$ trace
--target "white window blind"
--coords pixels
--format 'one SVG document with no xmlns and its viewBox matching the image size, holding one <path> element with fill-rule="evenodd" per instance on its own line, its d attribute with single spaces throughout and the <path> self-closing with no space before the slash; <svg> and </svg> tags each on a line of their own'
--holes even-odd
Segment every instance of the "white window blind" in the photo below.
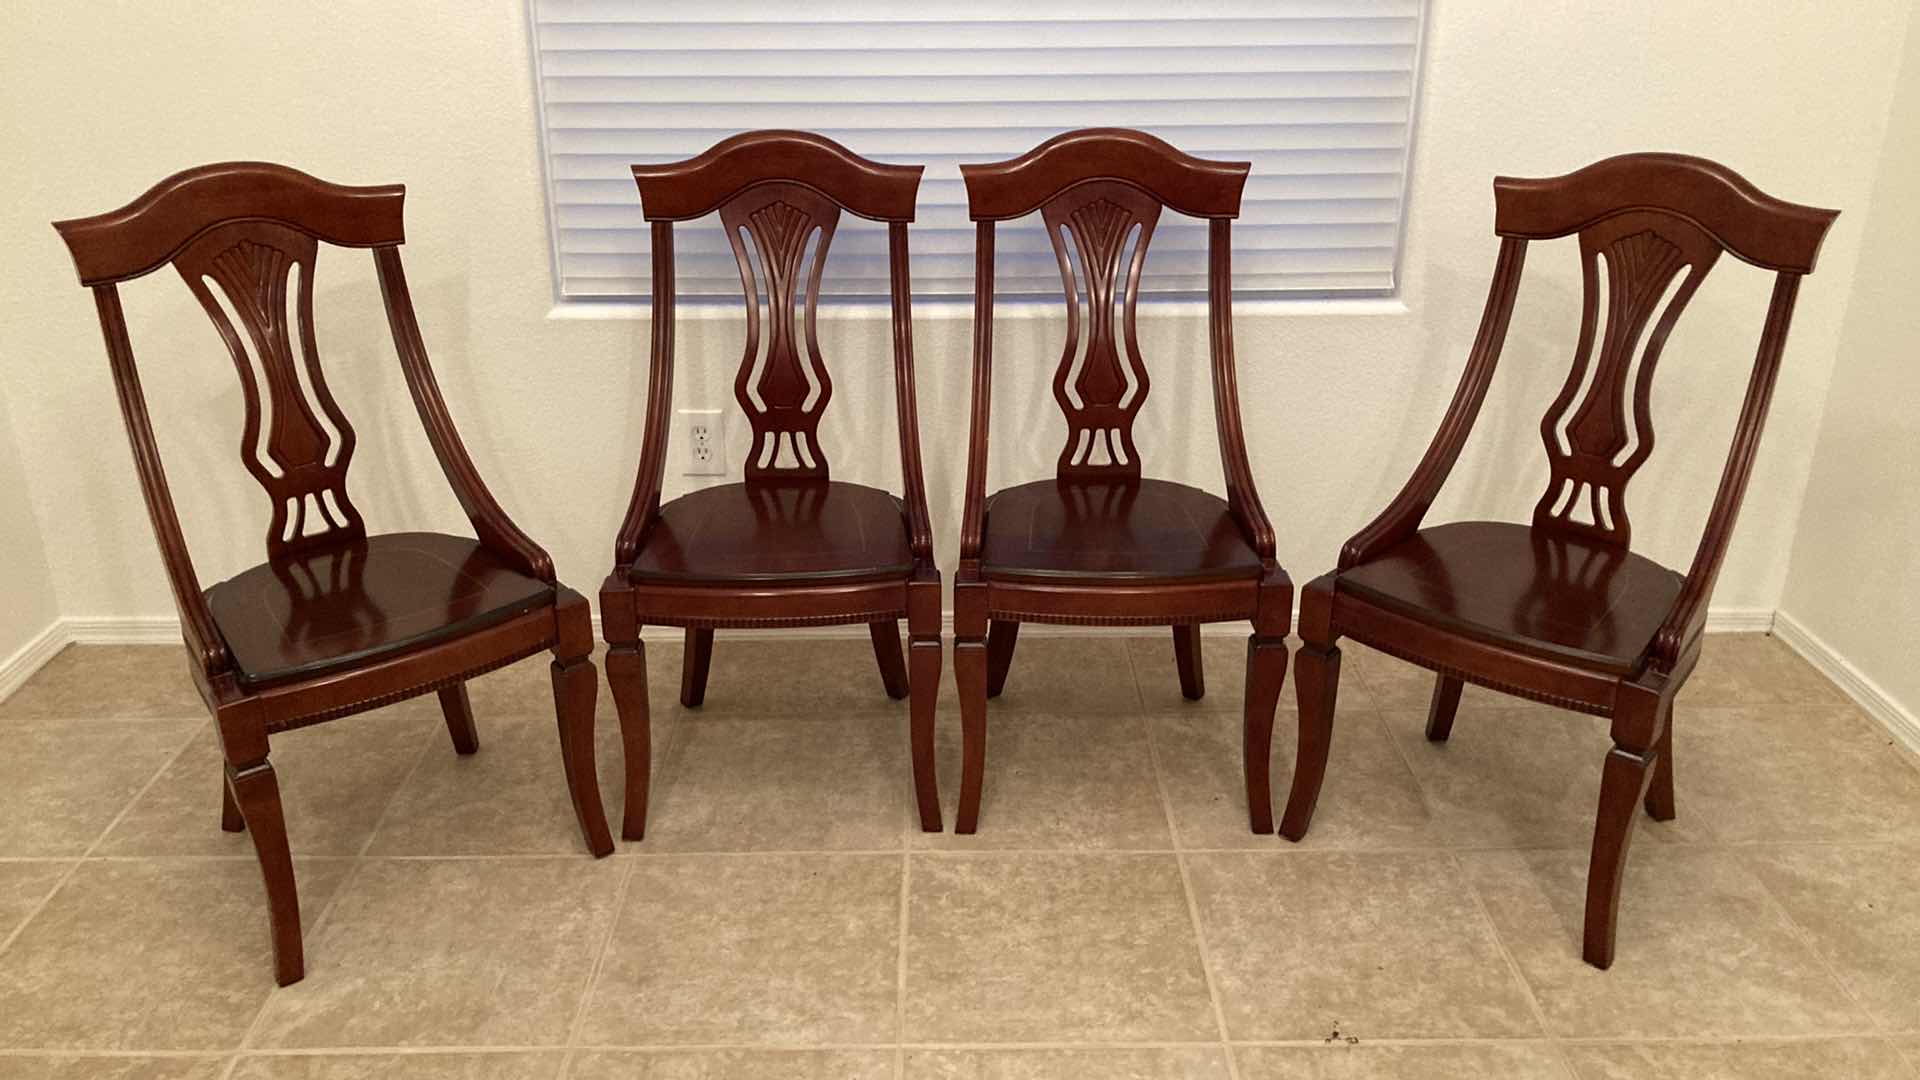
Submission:
<svg viewBox="0 0 1920 1080">
<path fill-rule="evenodd" d="M 1130 2 L 898 2 L 894 0 L 802 4 L 749 0 L 649 3 L 636 0 L 529 0 L 558 295 L 567 300 L 644 300 L 649 288 L 648 232 L 627 166 L 689 158 L 730 134 L 761 127 L 815 130 L 872 159 L 926 165 L 911 242 L 916 297 L 971 295 L 974 236 L 957 164 L 1015 157 L 1061 131 L 1090 126 L 1138 127 L 1196 156 L 1253 162 L 1235 238 L 1234 283 L 1239 294 L 1386 294 L 1395 286 L 1424 0 L 1242 0 L 1189 4 Z M 683 298 L 736 298 L 740 275 L 717 219 L 676 225 L 677 286 Z M 887 276 L 884 228 L 844 214 L 827 262 L 823 293 L 846 296 L 884 296 Z M 1059 296 L 1059 270 L 1037 215 L 998 229 L 996 288 L 1001 296 Z M 1168 212 L 1153 237 L 1143 286 L 1157 295 L 1205 292 L 1205 224 Z"/>
</svg>

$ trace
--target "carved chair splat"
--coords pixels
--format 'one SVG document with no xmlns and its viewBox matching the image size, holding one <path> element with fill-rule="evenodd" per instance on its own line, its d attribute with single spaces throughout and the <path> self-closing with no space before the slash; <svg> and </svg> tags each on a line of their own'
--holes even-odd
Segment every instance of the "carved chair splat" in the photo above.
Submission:
<svg viewBox="0 0 1920 1080">
<path fill-rule="evenodd" d="M 613 849 L 594 777 L 592 726 L 596 687 L 589 613 L 584 597 L 556 581 L 549 556 L 514 525 L 484 486 L 456 432 L 430 368 L 400 264 L 404 187 L 351 187 L 328 183 L 284 166 L 243 162 L 202 166 L 173 175 L 118 211 L 55 223 L 94 298 L 144 498 L 181 619 L 191 675 L 213 715 L 224 760 L 221 825 L 251 834 L 268 897 L 276 980 L 284 986 L 303 977 L 304 964 L 298 901 L 269 736 L 436 691 L 457 753 L 479 749 L 465 680 L 549 649 L 564 772 L 581 829 L 596 857 Z M 271 500 L 266 562 L 203 591 L 199 584 L 156 444 L 118 292 L 120 284 L 171 264 L 182 276 L 230 352 L 244 395 L 240 459 Z M 313 281 L 319 243 L 372 250 L 390 329 L 417 412 L 477 539 L 426 533 L 370 534 L 345 485 L 355 434 L 328 387 L 313 333 Z"/>
<path fill-rule="evenodd" d="M 867 623 L 885 693 L 910 700 L 912 767 L 921 826 L 930 832 L 942 829 L 934 768 L 934 710 L 941 664 L 941 602 L 921 465 L 912 354 L 907 231 L 913 218 L 921 168 L 872 162 L 817 134 L 761 130 L 730 137 L 691 160 L 632 168 L 652 237 L 651 362 L 639 472 L 601 597 L 609 667 L 626 750 L 627 782 L 623 834 L 631 840 L 645 836 L 651 739 L 642 630 L 647 625 L 684 627 L 685 644 L 680 701 L 691 709 L 704 701 L 716 629 Z M 717 213 L 735 255 L 745 298 L 746 344 L 733 389 L 752 431 L 744 482 L 706 488 L 662 503 L 674 364 L 674 224 Z M 904 495 L 833 480 L 817 432 L 834 387 L 817 336 L 819 296 L 830 245 L 842 212 L 887 224 L 893 360 Z M 898 623 L 907 620 L 910 643 L 903 658 Z"/>
<path fill-rule="evenodd" d="M 1709 598 L 1749 479 L 1799 285 L 1837 213 L 1770 198 L 1723 165 L 1675 154 L 1628 154 L 1556 178 L 1495 180 L 1496 231 L 1503 239 L 1480 329 L 1455 396 L 1428 450 L 1397 498 L 1344 546 L 1336 569 L 1303 587 L 1296 678 L 1300 723 L 1298 764 L 1280 832 L 1298 841 L 1309 826 L 1327 765 L 1344 635 L 1436 672 L 1426 737 L 1447 740 L 1465 682 L 1611 719 L 1612 748 L 1605 759 L 1587 886 L 1583 956 L 1602 969 L 1614 959 L 1619 892 L 1638 806 L 1660 821 L 1674 817 L 1671 723 L 1674 698 L 1697 662 Z M 1684 576 L 1632 552 L 1624 489 L 1655 447 L 1649 407 L 1652 378 L 1669 333 L 1722 252 L 1775 274 L 1774 288 L 1728 458 L 1693 562 Z M 1473 521 L 1421 527 L 1473 426 L 1500 355 L 1529 242 L 1577 235 L 1583 283 L 1582 319 L 1568 377 L 1540 424 L 1552 478 L 1528 525 Z"/>
<path fill-rule="evenodd" d="M 1092 129 L 1061 134 L 1015 160 L 961 167 L 977 232 L 972 406 L 961 557 L 955 585 L 955 674 L 962 709 L 963 765 L 957 831 L 976 830 L 983 789 L 987 699 L 999 694 L 1008 679 L 1021 622 L 1171 626 L 1183 695 L 1192 700 L 1205 694 L 1197 628 L 1201 623 L 1247 619 L 1252 623 L 1244 720 L 1245 782 L 1252 831 L 1273 831 L 1268 763 L 1273 716 L 1285 674 L 1293 585 L 1275 559 L 1275 538 L 1255 490 L 1239 414 L 1231 320 L 1231 230 L 1249 165 L 1196 159 L 1141 131 Z M 1145 477 L 1133 426 L 1151 385 L 1135 332 L 1141 276 L 1156 225 L 1165 209 L 1206 220 L 1209 228 L 1209 333 L 1216 429 L 1228 497 L 1222 499 L 1186 485 Z M 1051 384 L 1069 430 L 1053 478 L 988 493 L 985 488 L 991 405 L 995 226 L 1039 212 L 1059 263 L 1067 311 L 1066 342 Z"/>
</svg>

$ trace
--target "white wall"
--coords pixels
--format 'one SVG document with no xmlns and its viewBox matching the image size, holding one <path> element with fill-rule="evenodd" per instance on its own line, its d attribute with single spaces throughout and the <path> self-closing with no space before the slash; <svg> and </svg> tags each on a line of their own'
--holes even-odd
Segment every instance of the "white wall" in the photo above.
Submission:
<svg viewBox="0 0 1920 1080">
<path fill-rule="evenodd" d="M 7 553 L 6 588 L 0 607 L 0 680 L 6 680 L 10 658 L 35 644 L 37 638 L 52 624 L 58 613 L 52 577 L 47 564 L 36 518 L 30 503 L 28 487 L 20 463 L 6 403 L 0 401 L 0 551 Z M 8 689 L 0 685 L 0 695 Z"/>
<path fill-rule="evenodd" d="M 1910 30 L 1878 184 L 1863 219 L 1866 238 L 1840 339 L 1840 348 L 1816 448 L 1781 611 L 1851 664 L 1910 718 L 1920 716 L 1920 667 L 1914 660 L 1920 633 L 1920 425 L 1920 310 L 1912 299 L 1913 256 L 1920 247 L 1920 20 Z"/>
<path fill-rule="evenodd" d="M 518 0 L 482 3 L 237 4 L 185 14 L 175 5 L 12 6 L 0 18 L 0 98 L 7 117 L 0 223 L 11 240 L 0 301 L 4 385 L 62 613 L 104 616 L 170 615 L 171 606 L 142 510 L 91 307 L 47 221 L 115 207 L 178 167 L 231 157 L 276 159 L 341 182 L 405 181 L 409 186 L 409 268 L 429 350 L 480 468 L 511 513 L 554 553 L 564 580 L 595 592 L 632 479 L 644 399 L 645 322 L 553 319 L 524 12 Z M 1621 3 L 1435 0 L 1419 121 L 1402 308 L 1318 306 L 1242 310 L 1237 331 L 1253 464 L 1287 564 L 1301 581 L 1329 568 L 1342 541 L 1384 503 L 1410 470 L 1443 411 L 1472 338 L 1493 258 L 1490 181 L 1495 172 L 1551 175 L 1624 150 L 1669 148 L 1719 158 L 1781 197 L 1846 209 L 1803 296 L 1768 436 L 1715 606 L 1770 611 L 1780 598 L 1825 386 L 1834 362 L 1909 12 L 1908 0 L 1853 3 L 1843 19 L 1819 3 L 1746 4 L 1735 18 L 1716 0 Z M 125 288 L 132 335 L 203 582 L 258 560 L 268 503 L 237 466 L 240 390 L 213 331 L 170 271 Z M 1724 260 L 1672 337 L 1654 395 L 1659 446 L 1629 502 L 1639 549 L 1676 567 L 1690 558 L 1726 448 L 1767 296 L 1765 275 Z M 351 489 L 375 529 L 464 526 L 407 404 L 366 255 L 329 250 L 318 265 L 318 337 L 337 396 L 362 437 Z M 1547 477 L 1535 426 L 1565 373 L 1578 314 L 1576 256 L 1565 242 L 1535 247 L 1502 374 L 1441 512 L 1524 519 Z M 1158 313 L 1140 335 L 1155 380 L 1138 439 L 1152 472 L 1220 489 L 1204 372 L 1205 323 L 1193 314 Z M 898 472 L 880 318 L 835 311 L 821 333 L 838 388 L 822 434 L 838 477 L 894 484 Z M 1046 476 L 1065 430 L 1043 389 L 1063 328 L 1051 318 L 1005 320 L 998 343 L 993 483 Z M 917 322 L 924 440 L 939 552 L 951 561 L 963 466 L 969 345 L 965 310 L 926 307 Z M 727 405 L 741 337 L 737 319 L 682 320 L 679 405 Z"/>
</svg>

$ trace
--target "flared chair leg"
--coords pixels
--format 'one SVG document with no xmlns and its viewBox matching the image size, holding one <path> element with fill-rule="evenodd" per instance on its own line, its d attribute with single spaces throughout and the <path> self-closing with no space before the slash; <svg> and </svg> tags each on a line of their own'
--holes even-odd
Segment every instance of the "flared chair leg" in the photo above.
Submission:
<svg viewBox="0 0 1920 1080">
<path fill-rule="evenodd" d="M 894 620 L 869 623 L 872 644 L 884 689 L 888 697 L 895 700 L 906 698 L 910 691 L 909 671 L 901 648 L 898 622 Z"/>
<path fill-rule="evenodd" d="M 986 697 L 993 698 L 1000 696 L 1003 691 L 1010 669 L 1016 647 L 1020 624 L 1010 620 L 995 620 L 990 623 L 986 641 L 987 661 L 987 674 Z"/>
<path fill-rule="evenodd" d="M 714 631 L 710 628 L 689 627 L 685 630 L 680 698 L 681 704 L 688 708 L 696 708 L 703 704 L 711 662 Z"/>
<path fill-rule="evenodd" d="M 1430 703 L 1429 715 L 1426 727 L 1426 738 L 1433 742 L 1446 742 L 1450 736 L 1455 716 L 1463 688 L 1462 680 L 1441 673 L 1436 679 Z"/>
<path fill-rule="evenodd" d="M 1271 749 L 1274 718 L 1287 667 L 1287 653 L 1284 638 L 1263 639 L 1256 634 L 1249 636 L 1243 726 L 1243 761 L 1251 832 L 1267 836 L 1274 831 L 1271 783 Z M 1198 677 L 1198 641 L 1193 646 L 1196 681 Z"/>
<path fill-rule="evenodd" d="M 1606 970 L 1614 960 L 1620 893 L 1632 836 L 1639 810 L 1654 779 L 1657 751 L 1653 748 L 1663 741 L 1669 706 L 1655 691 L 1634 683 L 1624 683 L 1621 689 L 1612 728 L 1614 745 L 1605 759 L 1588 876 L 1584 926 L 1583 958 L 1593 966 Z"/>
<path fill-rule="evenodd" d="M 564 774 L 575 813 L 589 851 L 596 857 L 608 856 L 614 849 L 597 782 L 594 740 L 594 712 L 598 686 L 598 672 L 585 654 L 565 659 L 555 657 L 550 666 Z"/>
<path fill-rule="evenodd" d="M 276 776 L 272 765 L 264 759 L 242 767 L 226 766 L 226 781 L 231 797 L 245 821 L 246 830 L 250 833 L 261 869 L 268 902 L 276 982 L 284 987 L 300 980 L 305 973 L 299 901 Z"/>
<path fill-rule="evenodd" d="M 1199 700 L 1204 697 L 1205 687 L 1199 624 L 1174 625 L 1172 632 L 1176 662 L 1182 695 L 1186 700 Z M 1270 824 L 1266 831 L 1271 831 Z"/>
<path fill-rule="evenodd" d="M 476 728 L 465 683 L 458 683 L 442 689 L 437 693 L 450 737 L 456 752 L 461 755 L 475 754 L 479 748 Z"/>
<path fill-rule="evenodd" d="M 622 736 L 625 776 L 625 787 L 622 838 L 632 841 L 644 840 L 648 808 L 651 767 L 650 715 L 644 642 L 637 640 L 610 645 L 606 656 L 607 678 L 616 708 Z"/>
<path fill-rule="evenodd" d="M 1672 742 L 1673 707 L 1670 702 L 1666 707 L 1666 719 L 1655 747 L 1656 757 L 1653 776 L 1644 801 L 1644 806 L 1649 816 L 1657 821 L 1670 821 L 1676 817 L 1674 786 L 1674 764 Z"/>
<path fill-rule="evenodd" d="M 940 832 L 943 828 L 942 814 L 939 802 L 935 747 L 935 718 L 942 662 L 942 648 L 937 629 L 928 636 L 914 635 L 909 646 L 911 666 L 911 748 L 913 779 L 921 828 L 926 832 Z"/>
<path fill-rule="evenodd" d="M 1330 644 L 1323 646 L 1307 642 L 1299 649 L 1295 659 L 1295 679 L 1299 728 L 1296 763 L 1287 805 L 1279 831 L 1286 838 L 1296 842 L 1302 839 L 1310 826 L 1324 778 L 1330 750 L 1340 674 L 1340 649 Z"/>
<path fill-rule="evenodd" d="M 956 687 L 961 712 L 962 746 L 961 788 L 956 816 L 956 834 L 971 834 L 976 831 L 982 795 L 986 741 L 986 705 L 989 687 L 989 656 L 984 586 L 959 583 L 955 588 L 956 633 L 954 660 Z M 1009 637 L 1008 656 L 1012 650 Z"/>
</svg>

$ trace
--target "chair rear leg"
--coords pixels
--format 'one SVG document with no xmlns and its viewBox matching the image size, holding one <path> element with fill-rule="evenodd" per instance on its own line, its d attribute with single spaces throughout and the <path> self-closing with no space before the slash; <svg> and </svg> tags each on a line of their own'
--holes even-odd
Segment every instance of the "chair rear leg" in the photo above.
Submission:
<svg viewBox="0 0 1920 1080">
<path fill-rule="evenodd" d="M 597 857 L 611 854 L 614 846 L 606 820 L 597 782 L 594 743 L 594 709 L 597 696 L 598 674 L 591 660 L 584 655 L 564 660 L 554 658 L 550 666 L 564 773 L 572 803 L 589 851 Z"/>
<path fill-rule="evenodd" d="M 688 627 L 685 632 L 680 699 L 682 705 L 689 708 L 699 707 L 703 703 L 711 660 L 714 631 L 710 628 Z"/>
<path fill-rule="evenodd" d="M 1199 700 L 1204 696 L 1205 690 L 1199 624 L 1174 625 L 1172 631 L 1176 662 L 1183 697 L 1188 700 Z"/>
<path fill-rule="evenodd" d="M 272 765 L 265 758 L 241 767 L 227 764 L 225 776 L 229 794 L 244 819 L 246 830 L 250 833 L 262 873 L 268 903 L 276 982 L 283 987 L 298 981 L 305 975 L 299 902 L 277 779 Z"/>
<path fill-rule="evenodd" d="M 1672 741 L 1673 708 L 1670 701 L 1666 707 L 1666 718 L 1655 746 L 1656 755 L 1653 776 L 1644 801 L 1646 811 L 1655 821 L 1669 821 L 1675 819 L 1674 768 Z"/>
<path fill-rule="evenodd" d="M 1279 831 L 1286 838 L 1297 842 L 1303 838 L 1311 822 L 1324 778 L 1330 748 L 1340 674 L 1340 650 L 1330 643 L 1323 646 L 1308 642 L 1298 650 L 1295 660 L 1295 679 L 1299 729 L 1296 763 L 1287 805 Z"/>
<path fill-rule="evenodd" d="M 910 686 L 909 674 L 900 644 L 899 628 L 897 619 L 870 623 L 869 630 L 884 689 L 889 698 L 899 700 L 908 697 Z"/>
<path fill-rule="evenodd" d="M 461 755 L 475 754 L 479 748 L 475 724 L 465 682 L 439 689 L 438 696 L 450 737 L 457 753 Z"/>
<path fill-rule="evenodd" d="M 1256 634 L 1249 636 L 1243 728 L 1243 759 L 1251 832 L 1266 836 L 1274 831 L 1271 784 L 1271 747 L 1274 718 L 1287 667 L 1287 653 L 1284 638 L 1263 638 Z M 1193 646 L 1196 682 L 1198 678 L 1198 641 Z"/>
<path fill-rule="evenodd" d="M 622 736 L 625 773 L 625 789 L 622 838 L 633 841 L 644 840 L 650 788 L 650 711 L 644 642 L 636 640 L 610 645 L 606 658 L 607 677 L 616 707 Z"/>
<path fill-rule="evenodd" d="M 222 798 L 222 809 L 221 828 L 228 832 L 242 832 L 245 828 L 244 816 L 235 800 L 223 766 L 221 771 L 220 782 Z"/>
<path fill-rule="evenodd" d="M 1461 680 L 1441 673 L 1436 679 L 1430 703 L 1429 715 L 1426 727 L 1426 738 L 1433 742 L 1446 742 L 1450 736 L 1456 712 L 1463 688 Z"/>
<path fill-rule="evenodd" d="M 1017 641 L 1020 623 L 1009 620 L 995 620 L 990 623 L 986 641 L 987 671 L 986 696 L 990 698 L 998 697 L 1002 692 L 1009 673 Z"/>
</svg>

